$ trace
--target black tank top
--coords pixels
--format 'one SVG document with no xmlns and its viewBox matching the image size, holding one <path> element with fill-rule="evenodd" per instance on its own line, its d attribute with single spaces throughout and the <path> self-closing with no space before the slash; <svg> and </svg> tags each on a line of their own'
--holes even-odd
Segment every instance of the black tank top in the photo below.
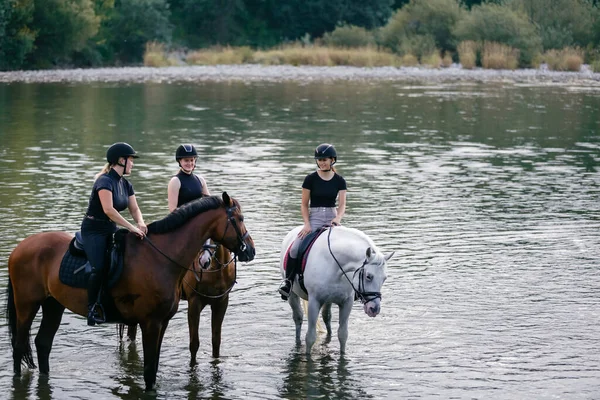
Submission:
<svg viewBox="0 0 600 400">
<path fill-rule="evenodd" d="M 196 175 L 192 174 L 187 174 L 181 170 L 176 176 L 180 181 L 181 185 L 179 190 L 177 207 L 178 207 L 191 201 L 202 197 L 202 184 L 200 180 Z"/>
</svg>

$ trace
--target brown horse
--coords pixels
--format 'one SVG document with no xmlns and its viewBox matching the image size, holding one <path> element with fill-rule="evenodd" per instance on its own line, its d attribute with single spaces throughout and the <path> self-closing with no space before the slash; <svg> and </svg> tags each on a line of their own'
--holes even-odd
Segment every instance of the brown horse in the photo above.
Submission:
<svg viewBox="0 0 600 400">
<path fill-rule="evenodd" d="M 199 347 L 199 329 L 200 315 L 205 306 L 211 305 L 212 355 L 217 359 L 220 355 L 221 335 L 222 325 L 229 302 L 229 294 L 236 281 L 236 262 L 228 249 L 221 245 L 217 245 L 210 259 L 210 266 L 206 269 L 201 269 L 196 261 L 194 265 L 194 271 L 190 270 L 183 279 L 183 299 L 188 299 L 188 321 L 190 341 L 191 365 L 196 365 L 196 357 Z M 129 325 L 127 335 L 130 340 L 135 341 L 137 329 L 137 325 Z M 122 340 L 125 327 L 122 323 L 119 327 L 119 335 Z"/>
<path fill-rule="evenodd" d="M 255 256 L 254 243 L 245 227 L 239 203 L 223 192 L 222 199 L 216 196 L 199 199 L 189 203 L 160 220 L 149 225 L 146 239 L 140 240 L 130 233 L 125 236 L 124 269 L 120 280 L 108 291 L 120 316 L 113 321 L 129 324 L 141 324 L 144 361 L 144 379 L 147 390 L 152 390 L 155 384 L 162 341 L 169 321 L 178 309 L 183 279 L 194 259 L 208 238 L 228 248 L 242 261 L 251 261 Z M 15 374 L 20 375 L 22 362 L 35 369 L 30 342 L 30 329 L 34 318 L 41 305 L 42 317 L 40 327 L 35 339 L 40 373 L 49 374 L 49 354 L 65 308 L 82 316 L 87 316 L 87 293 L 85 289 L 77 289 L 63 284 L 59 278 L 59 266 L 72 238 L 69 234 L 62 232 L 46 232 L 33 235 L 22 241 L 10 255 L 8 264 L 9 278 L 7 308 L 6 312 L 13 351 L 13 365 Z"/>
</svg>

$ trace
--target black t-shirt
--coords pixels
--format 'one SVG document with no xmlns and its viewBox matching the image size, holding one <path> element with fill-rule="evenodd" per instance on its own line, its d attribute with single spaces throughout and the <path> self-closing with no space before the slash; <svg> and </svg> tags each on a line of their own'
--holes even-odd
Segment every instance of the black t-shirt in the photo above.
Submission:
<svg viewBox="0 0 600 400">
<path fill-rule="evenodd" d="M 105 189 L 112 192 L 113 207 L 119 212 L 124 210 L 128 205 L 128 201 L 130 196 L 134 195 L 133 187 L 129 181 L 122 177 L 112 168 L 108 173 L 101 175 L 94 183 L 89 201 L 87 212 L 87 215 L 100 219 L 109 219 L 103 210 L 98 193 L 101 190 Z"/>
<path fill-rule="evenodd" d="M 310 190 L 310 207 L 335 207 L 336 199 L 340 190 L 347 190 L 346 180 L 335 172 L 333 178 L 328 181 L 323 180 L 316 171 L 305 177 L 302 188 Z"/>
<path fill-rule="evenodd" d="M 179 190 L 177 207 L 178 207 L 191 201 L 202 197 L 202 192 L 203 190 L 201 180 L 196 175 L 192 174 L 187 174 L 181 170 L 176 176 L 180 181 L 181 185 Z"/>
</svg>

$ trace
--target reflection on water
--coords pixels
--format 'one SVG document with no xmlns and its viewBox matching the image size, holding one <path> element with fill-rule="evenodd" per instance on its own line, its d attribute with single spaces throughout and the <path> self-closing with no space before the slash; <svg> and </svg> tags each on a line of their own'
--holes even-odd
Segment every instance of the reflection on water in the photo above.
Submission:
<svg viewBox="0 0 600 400">
<path fill-rule="evenodd" d="M 212 359 L 209 309 L 201 319 L 198 364 L 191 369 L 185 301 L 170 323 L 162 346 L 155 398 L 268 399 L 291 398 L 594 398 L 600 388 L 599 291 L 600 178 L 597 174 L 600 125 L 600 94 L 575 87 L 542 87 L 464 83 L 427 85 L 358 82 L 328 83 L 205 83 L 191 84 L 54 84 L 0 85 L 0 232 L 0 287 L 7 288 L 6 260 L 16 244 L 31 233 L 50 230 L 78 230 L 94 176 L 102 167 L 107 146 L 114 141 L 127 140 L 141 155 L 130 178 L 147 223 L 167 214 L 166 189 L 169 178 L 177 172 L 173 154 L 179 143 L 195 143 L 201 154 L 197 168 L 215 195 L 225 190 L 239 200 L 257 248 L 257 259 L 240 266 L 223 327 L 222 358 Z M 322 142 L 334 142 L 339 154 L 338 170 L 349 184 L 347 213 L 342 223 L 365 231 L 385 253 L 397 251 L 389 263 L 380 316 L 367 318 L 357 303 L 350 318 L 347 354 L 341 357 L 337 337 L 319 336 L 310 359 L 304 353 L 305 327 L 297 347 L 290 307 L 277 296 L 279 246 L 285 234 L 300 222 L 301 179 L 314 168 L 313 147 Z M 8 367 L 0 376 L 0 386 L 12 399 L 136 399 L 144 396 L 142 342 L 119 342 L 114 326 L 87 328 L 85 320 L 66 311 L 50 357 L 50 378 L 28 371 L 14 380 Z M 7 329 L 0 329 L 0 362 L 10 367 L 12 359 Z M 33 336 L 39 325 L 39 315 L 32 327 Z M 334 306 L 332 326 L 338 327 Z"/>
</svg>

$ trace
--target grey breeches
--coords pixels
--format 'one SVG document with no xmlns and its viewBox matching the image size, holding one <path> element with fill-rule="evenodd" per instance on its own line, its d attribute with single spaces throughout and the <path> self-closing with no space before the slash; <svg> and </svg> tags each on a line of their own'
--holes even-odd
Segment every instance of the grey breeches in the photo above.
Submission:
<svg viewBox="0 0 600 400">
<path fill-rule="evenodd" d="M 311 207 L 309 210 L 309 221 L 313 232 L 324 225 L 330 225 L 332 220 L 337 216 L 337 211 L 335 207 Z M 303 239 L 296 237 L 290 249 L 290 256 L 297 259 L 298 253 L 298 249 Z"/>
</svg>

